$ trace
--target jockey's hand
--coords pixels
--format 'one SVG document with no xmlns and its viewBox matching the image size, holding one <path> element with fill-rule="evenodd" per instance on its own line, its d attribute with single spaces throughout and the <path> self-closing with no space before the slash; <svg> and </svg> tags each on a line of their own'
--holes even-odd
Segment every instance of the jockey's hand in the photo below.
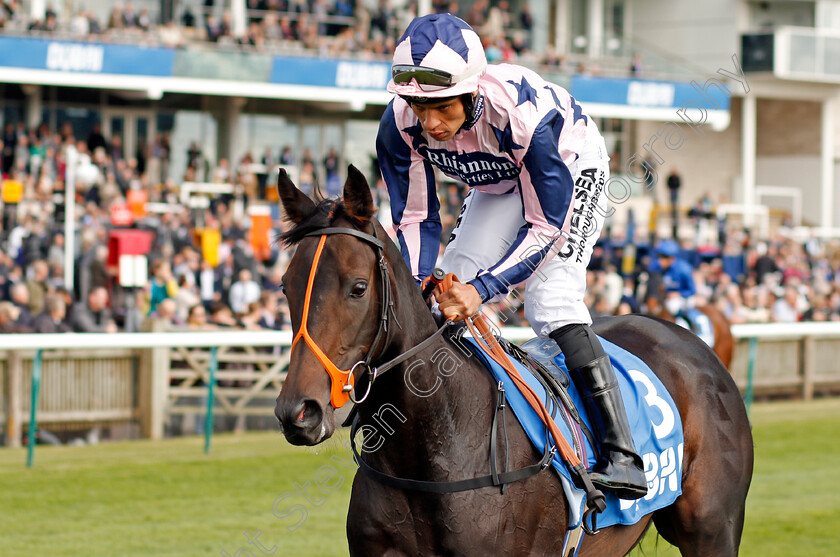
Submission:
<svg viewBox="0 0 840 557">
<path fill-rule="evenodd" d="M 439 287 L 435 289 L 434 294 L 436 300 L 439 304 L 439 309 L 447 319 L 454 321 L 460 321 L 477 313 L 482 301 L 477 289 L 471 285 L 463 283 L 454 283 L 446 292 L 441 293 Z"/>
</svg>

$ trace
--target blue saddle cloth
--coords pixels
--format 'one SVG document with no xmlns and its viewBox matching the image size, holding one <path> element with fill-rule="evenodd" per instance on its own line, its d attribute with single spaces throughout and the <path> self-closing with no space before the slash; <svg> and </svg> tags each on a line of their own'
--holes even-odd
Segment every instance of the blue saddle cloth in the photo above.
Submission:
<svg viewBox="0 0 840 557">
<path fill-rule="evenodd" d="M 636 447 L 643 460 L 648 484 L 648 495 L 635 501 L 621 499 L 606 491 L 607 510 L 597 516 L 598 528 L 619 524 L 634 524 L 642 517 L 658 509 L 670 505 L 681 493 L 683 433 L 680 417 L 672 398 L 660 381 L 645 363 L 629 352 L 602 338 L 601 342 L 611 359 L 624 401 Z M 546 444 L 546 428 L 536 413 L 515 386 L 505 370 L 480 349 L 473 338 L 462 337 L 467 347 L 484 362 L 494 376 L 504 387 L 508 404 L 538 450 L 542 452 Z M 572 485 L 571 473 L 559 456 L 555 456 L 552 465 L 561 477 L 570 506 L 570 529 L 578 526 L 583 515 L 584 491 Z M 569 443 L 574 447 L 575 441 L 583 447 L 581 458 L 590 470 L 595 461 L 595 451 L 572 419 L 573 429 L 568 427 L 563 417 L 563 410 L 558 410 L 555 421 Z M 564 357 L 552 340 L 535 339 L 521 346 L 541 361 L 552 360 L 567 374 Z M 548 398 L 541 382 L 523 365 L 511 358 L 522 376 L 544 403 L 548 405 Z M 568 392 L 586 426 L 592 429 L 580 395 L 571 380 Z"/>
</svg>

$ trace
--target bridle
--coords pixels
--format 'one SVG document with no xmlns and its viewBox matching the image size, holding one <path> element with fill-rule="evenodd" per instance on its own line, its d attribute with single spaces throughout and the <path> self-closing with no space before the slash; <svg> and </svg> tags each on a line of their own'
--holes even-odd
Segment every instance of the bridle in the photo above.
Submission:
<svg viewBox="0 0 840 557">
<path fill-rule="evenodd" d="M 375 353 L 384 351 L 390 339 L 391 331 L 389 316 L 393 309 L 393 301 L 389 270 L 384 255 L 384 243 L 376 237 L 376 227 L 373 228 L 373 235 L 350 228 L 342 227 L 327 227 L 306 234 L 306 236 L 320 236 L 308 279 L 300 329 L 292 342 L 292 353 L 301 337 L 326 370 L 331 380 L 331 405 L 336 409 L 341 407 L 350 400 L 357 404 L 365 400 L 370 393 L 372 379 L 369 383 L 365 395 L 357 400 L 351 396 L 356 382 L 355 373 L 359 368 L 362 373 L 371 374 L 370 365 Z M 353 236 L 367 243 L 375 249 L 378 263 L 382 295 L 380 316 L 378 330 L 364 359 L 357 362 L 348 370 L 340 370 L 320 348 L 308 331 L 307 327 L 310 304 L 314 281 L 327 236 L 338 234 Z"/>
<path fill-rule="evenodd" d="M 308 279 L 300 329 L 292 342 L 292 352 L 301 338 L 323 365 L 331 379 L 331 405 L 336 409 L 342 407 L 349 399 L 358 405 L 369 396 L 375 378 L 427 348 L 448 329 L 452 322 L 447 320 L 437 331 L 423 341 L 389 361 L 371 370 L 370 364 L 374 359 L 374 354 L 382 355 L 389 344 L 391 333 L 390 316 L 394 311 L 389 269 L 384 254 L 385 243 L 376 236 L 376 229 L 374 225 L 373 235 L 346 227 L 326 227 L 307 233 L 305 237 L 320 236 Z M 376 335 L 364 359 L 357 362 L 348 370 L 340 370 L 320 348 L 308 332 L 307 323 L 314 281 L 327 236 L 336 234 L 350 235 L 365 242 L 375 249 L 379 270 L 382 295 L 379 325 Z M 361 472 L 382 484 L 397 488 L 435 493 L 451 493 L 489 487 L 502 487 L 502 494 L 506 484 L 526 479 L 549 468 L 557 449 L 547 442 L 542 458 L 534 464 L 513 470 L 498 472 L 496 462 L 496 446 L 497 424 L 500 415 L 504 416 L 505 403 L 504 390 L 500 381 L 497 387 L 497 398 L 491 431 L 490 454 L 490 475 L 455 481 L 424 481 L 397 477 L 378 471 L 365 462 L 355 445 L 355 436 L 359 427 L 359 418 L 356 414 L 352 423 L 350 438 L 352 452 Z M 587 493 L 587 507 L 581 527 L 589 533 L 594 533 L 595 527 L 594 513 L 604 511 L 604 495 L 592 486 L 591 481 L 582 464 L 578 463 L 575 470 L 585 484 Z M 355 399 L 351 396 L 356 384 L 356 372 L 359 368 L 367 376 L 368 385 L 363 398 Z M 593 516 L 591 530 L 586 524 L 588 516 Z M 503 425 L 503 435 L 507 447 L 507 431 Z M 507 467 L 508 452 L 506 448 L 505 461 Z"/>
<path fill-rule="evenodd" d="M 372 369 L 371 362 L 375 359 L 374 354 L 382 355 L 389 343 L 392 331 L 390 320 L 392 315 L 396 321 L 389 268 L 384 255 L 385 243 L 376 236 L 376 227 L 373 228 L 373 235 L 354 229 L 345 227 L 325 227 L 306 234 L 304 237 L 320 237 L 309 275 L 304 301 L 303 315 L 300 328 L 292 343 L 292 353 L 301 337 L 325 369 L 331 380 L 331 394 L 330 403 L 336 409 L 342 407 L 349 401 L 358 404 L 364 401 L 369 395 L 375 379 L 404 361 L 427 348 L 441 336 L 452 323 L 448 320 L 433 334 L 420 343 L 391 360 Z M 307 323 L 314 280 L 327 236 L 339 234 L 353 236 L 372 246 L 376 251 L 382 296 L 378 331 L 364 359 L 357 362 L 348 370 L 340 370 L 320 348 L 308 331 Z M 357 400 L 352 396 L 358 377 L 367 376 L 368 384 L 365 394 Z"/>
</svg>

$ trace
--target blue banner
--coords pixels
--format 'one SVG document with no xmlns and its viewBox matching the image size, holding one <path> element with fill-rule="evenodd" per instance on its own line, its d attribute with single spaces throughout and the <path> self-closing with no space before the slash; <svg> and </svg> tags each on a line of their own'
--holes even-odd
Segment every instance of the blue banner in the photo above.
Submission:
<svg viewBox="0 0 840 557">
<path fill-rule="evenodd" d="M 384 91 L 390 76 L 391 62 L 293 57 L 275 57 L 273 61 L 270 78 L 270 83 L 281 84 L 373 90 Z"/>
<path fill-rule="evenodd" d="M 38 39 L 0 37 L 0 66 L 67 72 L 105 74 L 155 76 L 168 77 L 172 75 L 174 56 L 174 50 L 169 48 L 136 46 Z"/>
<path fill-rule="evenodd" d="M 570 92 L 580 103 L 596 103 L 649 108 L 682 108 L 688 103 L 699 103 L 705 107 L 722 110 L 728 110 L 730 104 L 731 92 L 720 78 L 711 78 L 703 83 L 693 81 L 689 83 L 677 82 L 606 78 L 582 76 L 572 76 Z"/>
</svg>

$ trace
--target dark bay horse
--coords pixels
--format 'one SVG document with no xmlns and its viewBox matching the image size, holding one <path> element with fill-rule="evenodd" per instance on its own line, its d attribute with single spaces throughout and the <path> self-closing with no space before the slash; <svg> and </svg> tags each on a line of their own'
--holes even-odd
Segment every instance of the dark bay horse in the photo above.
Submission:
<svg viewBox="0 0 840 557">
<path fill-rule="evenodd" d="M 431 481 L 453 481 L 489 474 L 489 442 L 497 386 L 476 358 L 456 357 L 458 350 L 442 336 L 434 336 L 438 328 L 398 250 L 376 220 L 369 188 L 362 174 L 351 167 L 342 200 L 313 204 L 282 172 L 277 185 L 286 217 L 296 225 L 281 238 L 297 247 L 283 279 L 296 338 L 287 378 L 274 409 L 287 441 L 297 445 L 315 445 L 330 437 L 336 428 L 333 402 L 341 406 L 343 389 L 334 382 L 344 374 L 392 360 L 432 338 L 415 355 L 372 381 L 360 381 L 356 392 L 358 416 L 364 435 L 362 458 L 373 469 L 402 478 Z M 683 556 L 730 557 L 738 553 L 753 462 L 753 445 L 745 409 L 736 385 L 719 360 L 695 335 L 677 326 L 649 317 L 633 315 L 607 319 L 594 328 L 600 335 L 640 356 L 656 373 L 674 398 L 684 427 L 685 445 L 682 469 L 682 494 L 672 505 L 648 515 L 635 525 L 608 527 L 584 540 L 581 556 L 626 555 L 653 521 L 662 537 L 679 548 Z M 559 555 L 566 529 L 568 508 L 556 474 L 543 472 L 507 486 L 438 494 L 389 487 L 360 472 L 355 475 L 346 527 L 351 556 L 503 555 L 508 556 Z M 509 470 L 535 464 L 541 457 L 515 419 L 507 419 Z M 495 443 L 499 455 L 506 454 L 502 437 Z"/>
</svg>

